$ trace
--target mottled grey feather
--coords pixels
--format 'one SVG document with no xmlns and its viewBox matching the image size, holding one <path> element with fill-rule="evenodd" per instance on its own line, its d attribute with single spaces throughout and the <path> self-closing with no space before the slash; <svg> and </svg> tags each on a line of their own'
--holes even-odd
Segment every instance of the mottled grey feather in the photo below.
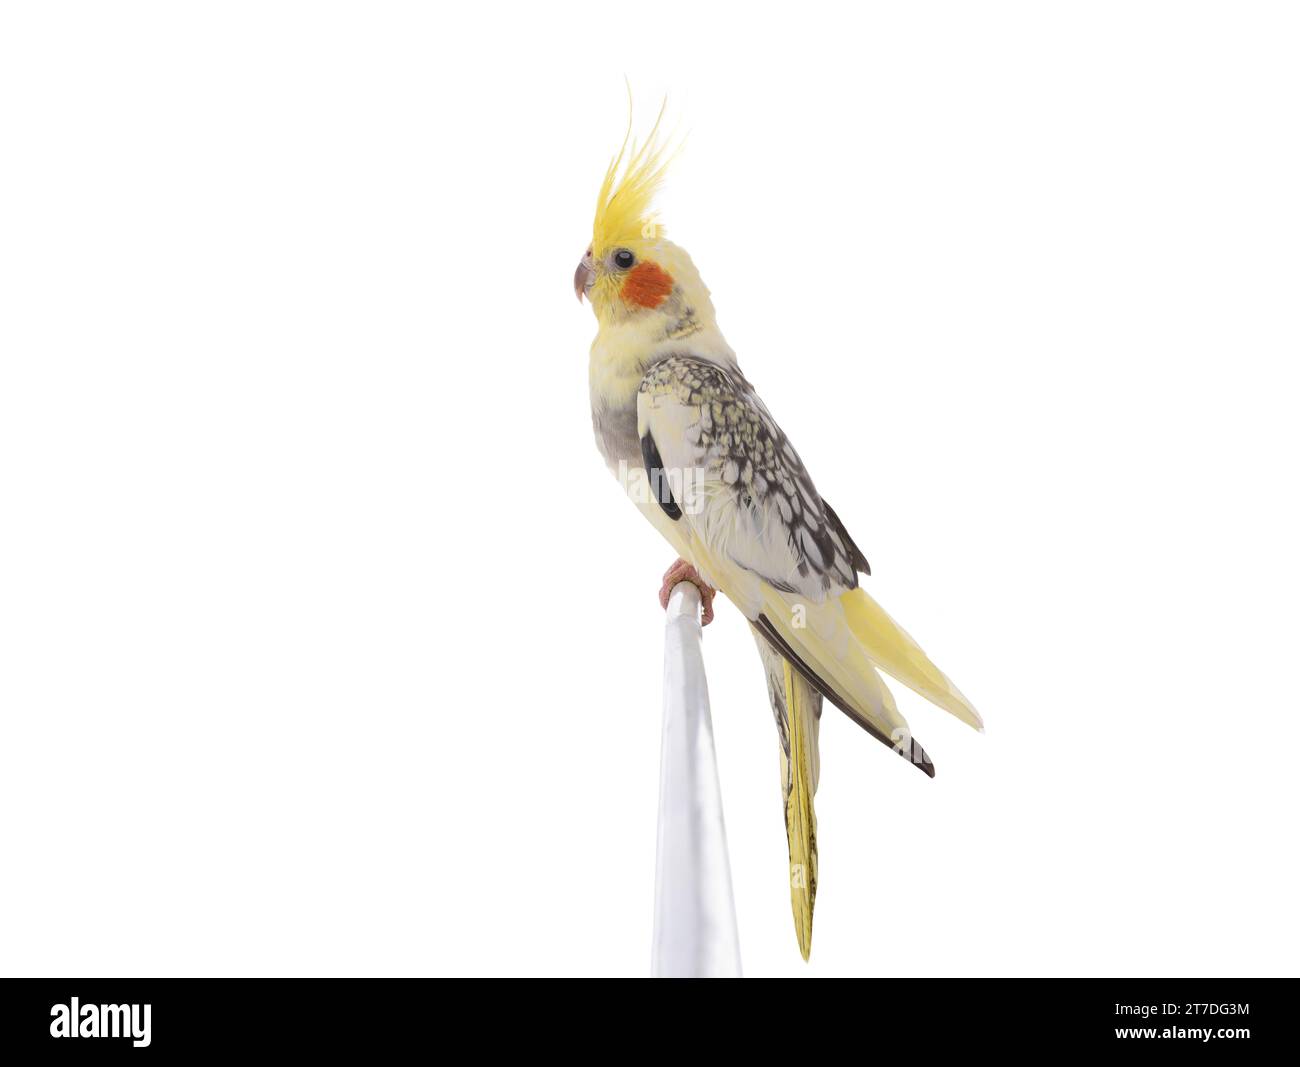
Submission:
<svg viewBox="0 0 1300 1067">
<path fill-rule="evenodd" d="M 748 513 L 756 523 L 777 522 L 794 564 L 790 574 L 765 573 L 760 576 L 779 590 L 836 595 L 857 586 L 857 570 L 870 573 L 865 560 L 834 513 L 825 504 L 791 443 L 740 370 L 685 355 L 673 355 L 653 365 L 642 380 L 640 394 L 650 398 L 667 396 L 693 413 L 693 420 L 686 428 L 686 443 L 693 459 L 730 497 L 741 513 Z"/>
</svg>

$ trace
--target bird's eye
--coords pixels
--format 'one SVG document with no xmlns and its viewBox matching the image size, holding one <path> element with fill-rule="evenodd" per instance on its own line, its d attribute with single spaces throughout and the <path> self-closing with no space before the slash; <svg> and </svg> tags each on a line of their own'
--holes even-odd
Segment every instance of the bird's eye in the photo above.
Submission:
<svg viewBox="0 0 1300 1067">
<path fill-rule="evenodd" d="M 613 256 L 613 260 L 616 266 L 621 269 L 628 269 L 634 264 L 635 260 L 633 253 L 626 249 L 618 249 Z"/>
</svg>

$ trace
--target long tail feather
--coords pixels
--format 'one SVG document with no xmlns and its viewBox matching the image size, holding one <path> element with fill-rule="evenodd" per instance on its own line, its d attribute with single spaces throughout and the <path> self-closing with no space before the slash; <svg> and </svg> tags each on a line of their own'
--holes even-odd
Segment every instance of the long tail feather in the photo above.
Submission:
<svg viewBox="0 0 1300 1067">
<path fill-rule="evenodd" d="M 816 786 L 811 753 L 817 744 L 817 716 L 810 705 L 814 703 L 819 712 L 821 697 L 785 662 L 784 681 L 789 717 L 790 749 L 786 773 L 785 814 L 790 862 L 791 903 L 798 942 L 804 961 L 808 960 L 811 948 L 813 914 L 817 885 L 817 855 L 816 820 L 813 803 Z"/>
<path fill-rule="evenodd" d="M 789 857 L 789 880 L 793 919 L 799 948 L 805 961 L 809 958 L 817 883 L 817 854 L 816 821 L 813 800 L 819 777 L 818 736 L 822 696 L 755 630 L 755 640 L 764 663 L 770 701 L 779 733 L 781 778 Z"/>
</svg>

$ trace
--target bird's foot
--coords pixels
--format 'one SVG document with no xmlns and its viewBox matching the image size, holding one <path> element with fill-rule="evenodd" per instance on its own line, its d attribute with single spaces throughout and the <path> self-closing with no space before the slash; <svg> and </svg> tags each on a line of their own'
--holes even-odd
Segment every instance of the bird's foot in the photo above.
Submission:
<svg viewBox="0 0 1300 1067">
<path fill-rule="evenodd" d="M 672 589 L 681 582 L 686 581 L 695 585 L 700 592 L 702 611 L 701 625 L 707 625 L 715 618 L 712 603 L 717 591 L 705 582 L 694 567 L 683 559 L 679 558 L 664 575 L 659 597 L 660 605 L 666 609 Z"/>
</svg>

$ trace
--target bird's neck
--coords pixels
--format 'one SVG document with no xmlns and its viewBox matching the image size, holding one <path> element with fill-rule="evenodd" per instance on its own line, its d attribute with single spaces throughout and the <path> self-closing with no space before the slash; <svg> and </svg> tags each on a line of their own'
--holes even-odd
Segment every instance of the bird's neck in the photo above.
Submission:
<svg viewBox="0 0 1300 1067">
<path fill-rule="evenodd" d="M 735 366 L 735 356 L 712 317 L 688 311 L 678 316 L 648 316 L 615 321 L 602 321 L 590 352 L 589 375 L 593 406 L 599 401 L 602 407 L 612 409 L 634 408 L 640 382 L 649 368 L 670 355 L 685 354 L 726 366 Z"/>
<path fill-rule="evenodd" d="M 669 355 L 686 353 L 724 365 L 735 366 L 735 357 L 712 318 L 691 317 L 686 320 L 656 316 L 618 322 L 603 322 L 591 348 L 589 367 L 589 381 L 592 421 L 598 446 L 610 470 L 616 470 L 621 462 L 636 464 L 640 462 L 640 447 L 637 432 L 637 398 L 641 382 L 648 369 Z"/>
</svg>

